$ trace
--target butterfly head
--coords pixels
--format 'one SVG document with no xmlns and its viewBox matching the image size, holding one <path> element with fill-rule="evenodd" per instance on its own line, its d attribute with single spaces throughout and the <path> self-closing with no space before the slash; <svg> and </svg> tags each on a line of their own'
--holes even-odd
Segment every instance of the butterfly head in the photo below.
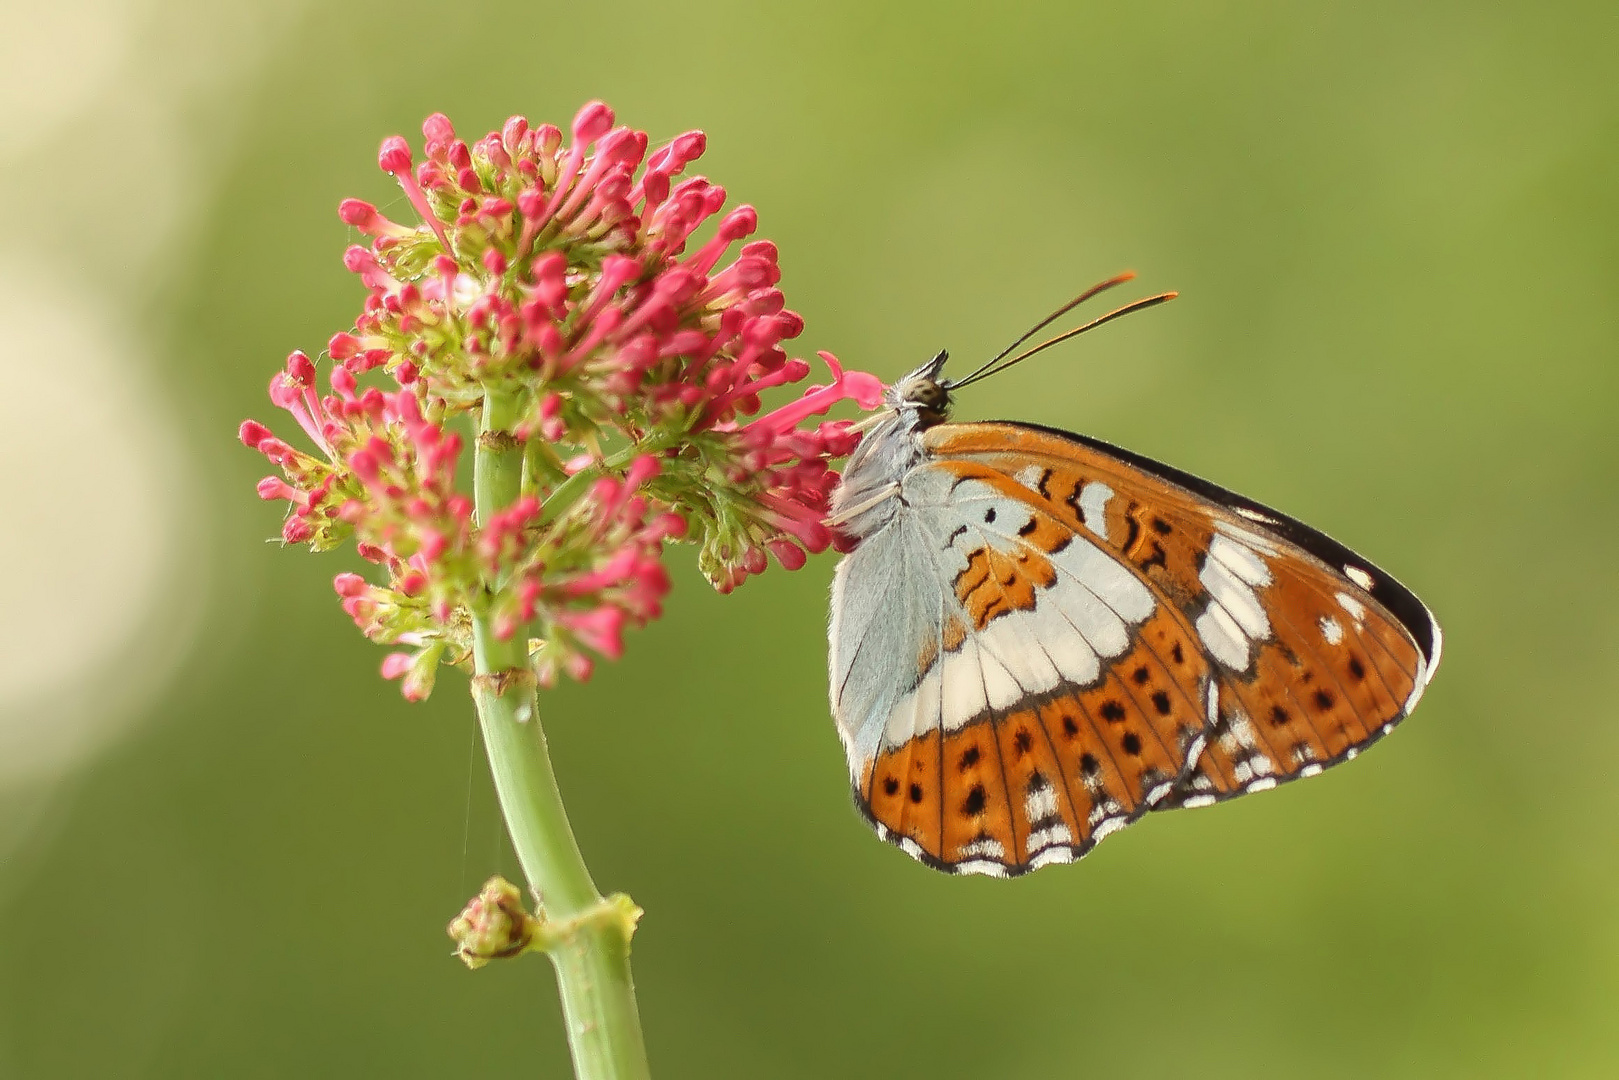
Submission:
<svg viewBox="0 0 1619 1080">
<path fill-rule="evenodd" d="M 885 404 L 896 411 L 913 415 L 919 426 L 924 427 L 939 423 L 947 418 L 951 402 L 949 392 L 951 384 L 941 378 L 942 369 L 948 358 L 948 351 L 942 350 L 931 359 L 891 385 L 885 392 Z"/>
</svg>

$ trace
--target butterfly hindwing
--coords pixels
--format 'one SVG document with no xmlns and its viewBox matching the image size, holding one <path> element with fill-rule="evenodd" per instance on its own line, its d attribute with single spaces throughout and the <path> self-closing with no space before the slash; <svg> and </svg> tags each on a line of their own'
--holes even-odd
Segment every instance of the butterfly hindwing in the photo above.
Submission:
<svg viewBox="0 0 1619 1080">
<path fill-rule="evenodd" d="M 1179 623 L 1214 675 L 1201 686 L 1207 748 L 1158 808 L 1197 805 L 1307 775 L 1354 756 L 1410 712 L 1439 659 L 1439 632 L 1425 606 L 1394 580 L 1330 539 L 1292 519 L 1183 473 L 1086 438 L 1015 424 L 939 425 L 923 433 L 923 445 L 951 469 L 993 471 L 1079 534 L 1095 538 L 1114 559 L 1140 573 L 1166 617 Z"/>
<path fill-rule="evenodd" d="M 1192 772 L 1207 726 L 1205 702 L 1213 673 L 1187 622 L 1159 604 L 1144 577 L 993 468 L 943 460 L 914 470 L 905 481 L 902 514 L 840 563 L 834 594 L 833 708 L 849 750 L 858 801 L 882 834 L 932 866 L 975 872 L 1014 873 L 1075 857 L 1170 794 Z M 863 657 L 895 654 L 916 657 L 914 683 L 887 689 Z M 884 650 L 876 643 L 907 635 L 908 642 Z"/>
</svg>

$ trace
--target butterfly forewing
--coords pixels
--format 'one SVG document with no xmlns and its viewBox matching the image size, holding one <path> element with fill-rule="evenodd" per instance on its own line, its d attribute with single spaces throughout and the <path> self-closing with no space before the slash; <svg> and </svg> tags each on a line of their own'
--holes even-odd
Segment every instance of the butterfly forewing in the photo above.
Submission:
<svg viewBox="0 0 1619 1080">
<path fill-rule="evenodd" d="M 1355 755 L 1410 712 L 1439 658 L 1439 631 L 1426 609 L 1398 583 L 1337 543 L 1291 519 L 1198 479 L 1089 439 L 1011 423 L 938 425 L 922 433 L 923 444 L 943 466 L 960 473 L 995 472 L 997 490 L 1017 494 L 1108 553 L 1148 584 L 1157 607 L 1152 625 L 1171 625 L 1178 639 L 1155 653 L 1182 697 L 1199 704 L 1207 746 L 1156 808 L 1197 805 L 1314 773 Z M 1176 646 L 1201 658 L 1202 668 L 1186 669 L 1174 664 Z M 1112 678 L 1130 661 L 1111 663 Z"/>
</svg>

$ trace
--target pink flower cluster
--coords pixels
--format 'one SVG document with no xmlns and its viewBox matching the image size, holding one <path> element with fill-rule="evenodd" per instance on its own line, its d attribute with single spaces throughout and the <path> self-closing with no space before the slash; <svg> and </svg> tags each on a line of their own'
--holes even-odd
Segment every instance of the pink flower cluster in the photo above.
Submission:
<svg viewBox="0 0 1619 1080">
<path fill-rule="evenodd" d="M 721 212 L 727 193 L 701 176 L 682 176 L 706 148 L 703 133 L 690 131 L 649 154 L 647 134 L 617 125 L 607 106 L 592 102 L 576 116 L 569 141 L 552 125 L 531 126 L 520 116 L 469 145 L 440 114 L 424 123 L 425 160 L 417 164 L 403 138 L 385 139 L 379 158 L 423 220 L 400 224 L 359 199 L 341 203 L 340 218 L 372 240 L 344 256 L 369 292 L 359 319 L 328 342 L 330 393 L 319 394 L 315 361 L 297 351 L 271 382 L 271 400 L 292 415 L 317 452 L 300 451 L 250 420 L 240 434 L 282 471 L 260 482 L 260 496 L 289 503 L 282 538 L 323 551 L 353 538 L 388 583 L 345 573 L 335 582 L 347 611 L 371 638 L 413 650 L 389 655 L 383 672 L 403 678 L 408 697 L 426 696 L 438 662 L 466 663 L 472 612 L 491 619 L 499 637 L 528 633 L 538 674 L 588 676 L 592 654 L 618 657 L 624 628 L 656 617 L 669 582 L 661 560 L 664 541 L 689 535 L 702 543 L 700 566 L 725 591 L 765 568 L 768 551 L 791 570 L 834 540 L 823 521 L 836 475 L 830 465 L 858 439 L 843 421 L 815 420 L 844 399 L 874 408 L 882 390 L 874 376 L 844 370 L 824 352 L 833 380 L 760 417 L 761 394 L 805 380 L 811 368 L 782 347 L 804 329 L 801 318 L 784 307 L 776 246 L 754 239 L 756 213 L 745 205 L 721 217 L 710 239 L 688 252 L 692 232 Z M 490 400 L 507 403 L 509 415 L 498 429 L 482 426 L 475 454 L 503 453 L 521 464 L 521 494 L 479 517 L 463 489 L 463 416 L 488 421 Z"/>
</svg>

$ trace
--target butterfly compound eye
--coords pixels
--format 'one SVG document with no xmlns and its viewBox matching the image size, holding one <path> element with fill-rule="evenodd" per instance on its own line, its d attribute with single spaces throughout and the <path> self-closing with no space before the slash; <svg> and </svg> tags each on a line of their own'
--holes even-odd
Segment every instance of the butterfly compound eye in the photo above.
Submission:
<svg viewBox="0 0 1619 1080">
<path fill-rule="evenodd" d="M 905 403 L 917 405 L 922 411 L 944 415 L 950 402 L 947 390 L 940 383 L 925 377 L 919 377 L 906 384 L 901 391 L 901 398 Z"/>
</svg>

